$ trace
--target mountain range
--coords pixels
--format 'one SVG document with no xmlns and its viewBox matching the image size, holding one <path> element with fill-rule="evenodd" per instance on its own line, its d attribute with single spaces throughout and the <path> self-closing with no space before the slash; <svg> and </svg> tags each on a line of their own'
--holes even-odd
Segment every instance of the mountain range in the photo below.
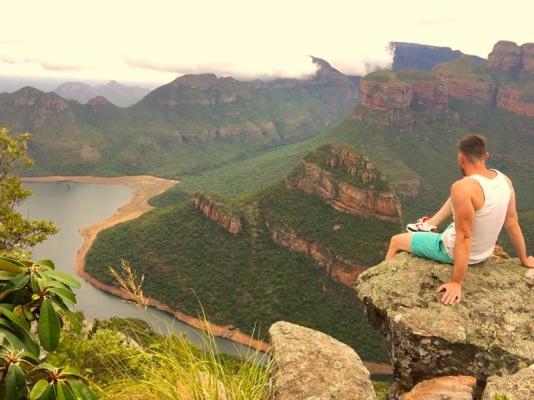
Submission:
<svg viewBox="0 0 534 400">
<path fill-rule="evenodd" d="M 114 104 L 121 107 L 128 107 L 140 101 L 151 90 L 143 87 L 124 85 L 112 80 L 107 83 L 102 85 L 91 85 L 81 82 L 65 82 L 53 90 L 62 97 L 66 99 L 71 99 L 83 104 L 98 96 L 104 97 L 109 101 Z"/>
<path fill-rule="evenodd" d="M 210 168 L 260 152 L 270 148 L 312 136 L 325 129 L 347 114 L 356 102 L 358 94 L 353 80 L 332 67 L 324 60 L 312 56 L 312 61 L 317 67 L 317 72 L 308 79 L 279 79 L 271 81 L 240 81 L 230 77 L 218 77 L 213 74 L 185 75 L 152 91 L 136 104 L 126 108 L 119 108 L 100 95 L 83 104 L 63 98 L 54 92 L 42 92 L 32 87 L 25 87 L 13 93 L 0 93 L 0 122 L 15 132 L 31 131 L 30 154 L 37 161 L 33 174 L 91 174 L 108 175 L 145 173 L 174 177 Z"/>
<path fill-rule="evenodd" d="M 0 122 L 16 131 L 31 130 L 30 152 L 37 161 L 36 174 L 151 174 L 180 178 L 180 184 L 150 201 L 157 209 L 100 233 L 87 258 L 86 270 L 104 282 L 112 282 L 107 266 L 126 258 L 146 279 L 145 293 L 190 315 L 198 315 L 200 301 L 209 319 L 250 333 L 277 320 L 288 320 L 321 330 L 354 346 L 365 359 L 385 360 L 384 345 L 363 320 L 362 308 L 349 288 L 361 271 L 382 259 L 389 236 L 402 230 L 404 223 L 434 212 L 448 196 L 451 183 L 462 176 L 456 164 L 456 143 L 466 132 L 482 132 L 489 140 L 490 165 L 513 178 L 517 194 L 521 221 L 529 245 L 534 241 L 534 191 L 532 181 L 534 138 L 534 44 L 519 45 L 505 40 L 497 43 L 486 61 L 440 48 L 408 53 L 421 68 L 394 68 L 372 72 L 359 79 L 344 75 L 322 59 L 312 58 L 318 73 L 307 79 L 280 79 L 272 81 L 241 81 L 211 74 L 185 75 L 148 93 L 139 103 L 121 109 L 99 96 L 84 104 L 26 87 L 13 94 L 0 94 Z M 438 52 L 427 59 L 427 51 Z"/>
</svg>

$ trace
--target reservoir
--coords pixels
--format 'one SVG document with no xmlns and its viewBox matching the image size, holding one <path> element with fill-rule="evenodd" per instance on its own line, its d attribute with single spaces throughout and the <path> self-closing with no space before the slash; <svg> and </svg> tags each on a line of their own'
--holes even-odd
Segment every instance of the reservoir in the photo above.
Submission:
<svg viewBox="0 0 534 400">
<path fill-rule="evenodd" d="M 98 184 L 66 182 L 56 183 L 24 183 L 24 187 L 32 190 L 32 194 L 19 209 L 25 218 L 51 220 L 59 228 L 59 232 L 34 248 L 32 259 L 46 258 L 53 260 L 57 269 L 75 276 L 75 260 L 78 249 L 82 246 L 83 240 L 78 232 L 79 228 L 86 227 L 111 217 L 118 208 L 129 202 L 133 194 L 133 188 L 123 185 Z M 76 292 L 78 304 L 77 309 L 83 311 L 87 319 L 97 318 L 104 319 L 114 316 L 138 318 L 147 321 L 156 332 L 165 334 L 173 331 L 183 333 L 193 343 L 202 344 L 202 337 L 199 331 L 177 320 L 170 315 L 152 308 L 145 309 L 137 305 L 125 301 L 97 289 L 77 276 L 82 286 Z M 225 353 L 246 355 L 251 350 L 247 347 L 222 338 L 217 337 L 216 341 L 219 349 Z"/>
</svg>

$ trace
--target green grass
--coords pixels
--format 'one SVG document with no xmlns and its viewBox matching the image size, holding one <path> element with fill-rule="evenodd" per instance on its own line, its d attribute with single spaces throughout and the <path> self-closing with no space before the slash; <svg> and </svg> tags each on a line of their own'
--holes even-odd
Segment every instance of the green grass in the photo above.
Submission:
<svg viewBox="0 0 534 400">
<path fill-rule="evenodd" d="M 185 335 L 171 334 L 167 336 L 155 335 L 142 321 L 113 318 L 108 321 L 94 321 L 90 324 L 85 324 L 84 331 L 77 333 L 68 331 L 63 334 L 60 347 L 51 357 L 54 362 L 61 362 L 75 367 L 90 377 L 90 382 L 102 399 L 124 400 L 137 399 L 142 400 L 207 399 L 229 398 L 239 400 L 269 400 L 269 379 L 272 363 L 267 356 L 255 351 L 251 351 L 243 357 L 235 357 L 220 353 L 213 336 L 206 333 L 202 334 L 203 347 L 198 347 L 187 341 Z"/>
</svg>

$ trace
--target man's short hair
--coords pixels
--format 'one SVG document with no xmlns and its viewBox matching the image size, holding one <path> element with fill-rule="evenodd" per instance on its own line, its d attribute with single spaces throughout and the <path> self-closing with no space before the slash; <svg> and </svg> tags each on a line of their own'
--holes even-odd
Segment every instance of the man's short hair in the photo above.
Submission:
<svg viewBox="0 0 534 400">
<path fill-rule="evenodd" d="M 483 159 L 486 152 L 486 141 L 485 137 L 479 134 L 466 134 L 458 143 L 458 151 L 466 156 L 470 161 L 476 160 Z"/>
</svg>

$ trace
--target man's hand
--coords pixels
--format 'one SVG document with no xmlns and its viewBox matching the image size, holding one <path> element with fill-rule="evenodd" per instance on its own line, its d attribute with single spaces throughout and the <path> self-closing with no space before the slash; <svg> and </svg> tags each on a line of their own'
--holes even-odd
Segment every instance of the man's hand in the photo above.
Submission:
<svg viewBox="0 0 534 400">
<path fill-rule="evenodd" d="M 445 291 L 440 301 L 445 305 L 450 305 L 455 303 L 457 304 L 460 302 L 461 298 L 462 285 L 459 283 L 450 281 L 452 282 L 441 285 L 436 291 L 437 292 Z"/>
<path fill-rule="evenodd" d="M 529 268 L 534 268 L 534 257 L 532 256 L 528 256 L 526 259 L 522 260 L 521 261 L 522 266 Z"/>
</svg>

